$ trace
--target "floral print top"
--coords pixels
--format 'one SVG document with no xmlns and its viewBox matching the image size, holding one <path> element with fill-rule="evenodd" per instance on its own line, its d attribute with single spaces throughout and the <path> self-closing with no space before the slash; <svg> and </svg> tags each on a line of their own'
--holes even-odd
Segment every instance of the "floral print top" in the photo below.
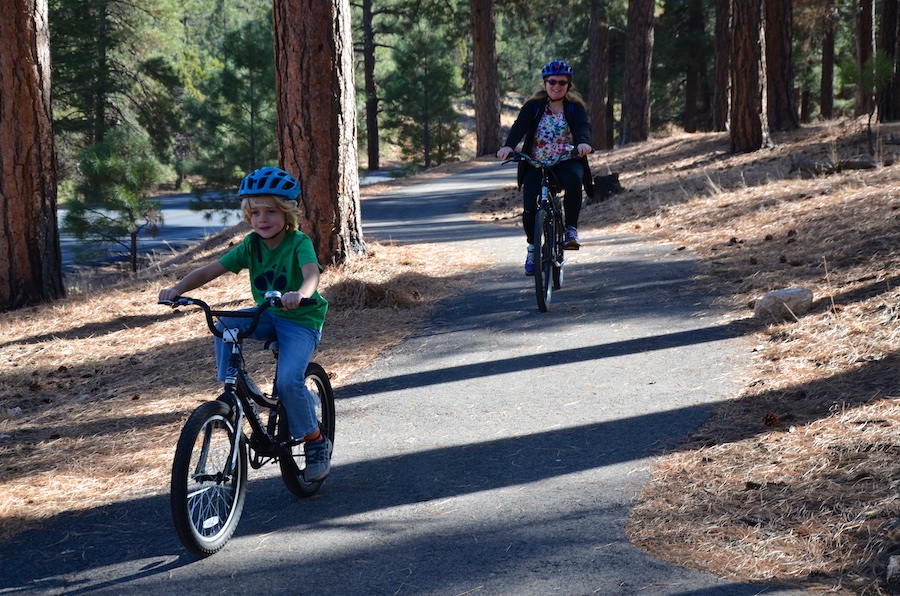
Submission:
<svg viewBox="0 0 900 596">
<path fill-rule="evenodd" d="M 551 161 L 559 154 L 565 152 L 565 145 L 574 145 L 574 137 L 562 112 L 554 115 L 548 103 L 540 120 L 535 134 L 532 155 L 534 159 L 543 162 Z M 563 156 L 560 161 L 568 160 L 570 156 Z"/>
</svg>

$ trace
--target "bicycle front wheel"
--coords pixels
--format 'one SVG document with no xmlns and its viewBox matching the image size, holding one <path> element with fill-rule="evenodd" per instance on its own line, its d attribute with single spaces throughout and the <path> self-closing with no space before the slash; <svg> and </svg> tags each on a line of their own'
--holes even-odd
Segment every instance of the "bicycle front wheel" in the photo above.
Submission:
<svg viewBox="0 0 900 596">
<path fill-rule="evenodd" d="M 177 444 L 171 473 L 170 503 L 175 527 L 181 541 L 189 551 L 204 558 L 222 549 L 235 531 L 242 512 L 247 480 L 247 457 L 246 448 L 230 407 L 222 401 L 213 401 L 202 404 L 194 411 L 185 425 Z M 237 457 L 233 458 L 236 449 Z"/>
<path fill-rule="evenodd" d="M 326 372 L 318 363 L 310 362 L 305 373 L 306 385 L 312 396 L 320 430 L 333 444 L 335 437 L 335 414 L 334 393 Z M 312 482 L 306 481 L 304 477 L 305 459 L 303 444 L 291 447 L 292 456 L 289 458 L 279 457 L 279 463 L 283 481 L 290 492 L 301 497 L 307 497 L 316 493 L 325 479 Z M 283 407 L 280 403 L 277 412 L 277 436 L 280 441 L 287 441 L 292 437 Z"/>
<path fill-rule="evenodd" d="M 565 238 L 565 228 L 563 222 L 562 214 L 557 209 L 554 220 L 555 241 L 553 245 L 553 289 L 557 290 L 561 288 L 564 280 L 564 260 L 565 254 L 564 250 Z"/>
<path fill-rule="evenodd" d="M 538 308 L 542 313 L 547 311 L 551 300 L 553 285 L 552 275 L 554 258 L 553 253 L 554 234 L 553 219 L 545 208 L 539 208 L 536 213 L 534 239 L 535 288 Z"/>
</svg>

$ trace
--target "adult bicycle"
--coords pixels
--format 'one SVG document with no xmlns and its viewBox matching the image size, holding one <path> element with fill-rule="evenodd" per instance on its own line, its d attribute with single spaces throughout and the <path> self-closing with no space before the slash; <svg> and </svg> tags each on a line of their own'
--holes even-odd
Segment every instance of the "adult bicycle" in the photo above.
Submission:
<svg viewBox="0 0 900 596">
<path fill-rule="evenodd" d="M 562 203 L 559 195 L 560 189 L 552 168 L 564 156 L 577 157 L 577 151 L 573 146 L 567 145 L 566 150 L 548 161 L 538 161 L 524 153 L 512 151 L 505 163 L 523 161 L 541 170 L 542 181 L 535 214 L 534 244 L 535 288 L 538 308 L 542 312 L 546 312 L 550 304 L 553 290 L 560 289 L 564 280 L 565 227 Z"/>
<path fill-rule="evenodd" d="M 308 481 L 304 478 L 305 460 L 303 439 L 292 439 L 283 403 L 279 400 L 274 382 L 270 396 L 261 391 L 244 367 L 243 340 L 253 334 L 264 311 L 271 307 L 281 307 L 281 292 L 266 292 L 264 302 L 252 311 L 216 311 L 203 301 L 183 296 L 171 301 L 159 301 L 172 307 L 195 306 L 204 310 L 209 331 L 231 346 L 223 392 L 216 400 L 203 403 L 193 411 L 184 426 L 177 444 L 171 472 L 170 505 L 177 534 L 186 548 L 198 556 L 209 556 L 222 549 L 235 531 L 243 510 L 249 466 L 256 470 L 265 464 L 277 462 L 285 485 L 291 493 L 303 497 L 315 495 L 324 480 Z M 313 397 L 320 430 L 333 444 L 335 431 L 334 394 L 327 374 L 320 365 L 310 362 L 305 372 L 306 384 Z M 246 330 L 217 328 L 216 321 L 224 317 L 250 318 L 252 323 Z M 265 344 L 277 356 L 277 341 Z M 316 299 L 303 299 L 300 306 L 314 304 Z"/>
</svg>

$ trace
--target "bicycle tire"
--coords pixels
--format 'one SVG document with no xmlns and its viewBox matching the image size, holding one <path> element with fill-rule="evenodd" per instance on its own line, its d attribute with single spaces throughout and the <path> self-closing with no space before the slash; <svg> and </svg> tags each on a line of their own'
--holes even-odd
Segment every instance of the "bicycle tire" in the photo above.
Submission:
<svg viewBox="0 0 900 596">
<path fill-rule="evenodd" d="M 540 208 L 536 211 L 534 239 L 535 288 L 538 308 L 541 312 L 547 312 L 552 296 L 553 244 L 554 240 L 553 219 L 546 209 Z"/>
<path fill-rule="evenodd" d="M 564 264 L 565 254 L 564 250 L 565 238 L 565 230 L 561 213 L 557 210 L 554 217 L 554 223 L 555 241 L 553 245 L 553 289 L 557 290 L 561 288 L 564 280 Z M 559 200 L 555 197 L 553 197 L 554 204 Z"/>
<path fill-rule="evenodd" d="M 320 430 L 333 444 L 335 436 L 335 414 L 334 393 L 326 372 L 318 363 L 310 362 L 306 370 L 305 375 L 307 386 L 313 396 L 318 421 Z M 292 456 L 289 460 L 280 456 L 279 465 L 283 481 L 286 487 L 290 492 L 299 497 L 310 497 L 318 491 L 325 479 L 312 482 L 306 481 L 303 474 L 305 467 L 304 446 L 300 444 L 291 448 Z M 276 432 L 279 440 L 284 441 L 291 439 L 291 435 L 283 407 L 280 403 L 277 412 Z"/>
<path fill-rule="evenodd" d="M 202 557 L 211 555 L 222 549 L 234 533 L 242 513 L 247 481 L 247 451 L 240 430 L 235 427 L 234 415 L 229 405 L 221 401 L 211 401 L 200 405 L 191 415 L 183 428 L 177 444 L 172 467 L 170 494 L 170 505 L 176 530 L 181 542 L 190 552 Z M 234 469 L 226 476 L 225 469 L 236 443 L 238 454 Z"/>
</svg>

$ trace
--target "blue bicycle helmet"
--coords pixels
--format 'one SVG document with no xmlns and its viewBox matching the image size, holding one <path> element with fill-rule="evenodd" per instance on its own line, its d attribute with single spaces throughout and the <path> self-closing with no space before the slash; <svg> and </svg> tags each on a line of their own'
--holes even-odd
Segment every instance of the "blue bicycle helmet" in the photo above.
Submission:
<svg viewBox="0 0 900 596">
<path fill-rule="evenodd" d="M 299 182 L 293 175 L 279 168 L 268 166 L 256 170 L 247 175 L 242 181 L 238 192 L 238 196 L 257 195 L 275 195 L 290 200 L 296 201 L 301 193 Z"/>
<path fill-rule="evenodd" d="M 541 72 L 542 79 L 552 75 L 565 75 L 570 77 L 573 76 L 573 69 L 567 62 L 560 60 L 552 60 L 545 65 Z"/>
</svg>

